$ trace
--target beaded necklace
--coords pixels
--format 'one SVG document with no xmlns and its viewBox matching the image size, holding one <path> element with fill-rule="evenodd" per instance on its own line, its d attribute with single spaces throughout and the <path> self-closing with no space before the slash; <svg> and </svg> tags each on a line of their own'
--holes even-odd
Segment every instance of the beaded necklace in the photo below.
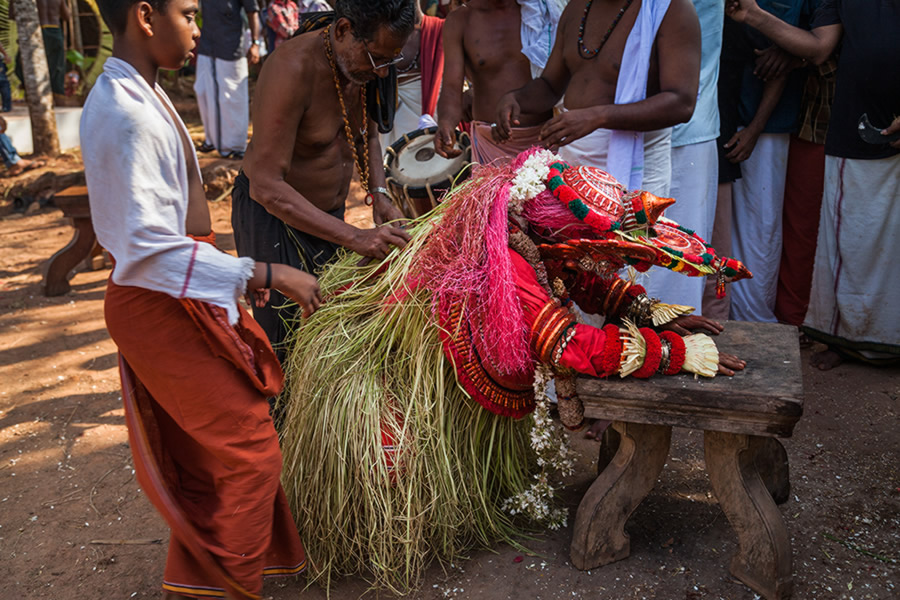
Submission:
<svg viewBox="0 0 900 600">
<path fill-rule="evenodd" d="M 592 50 L 587 48 L 584 44 L 584 37 L 586 21 L 594 0 L 587 0 L 579 30 L 578 45 L 579 55 L 585 59 L 593 59 L 599 54 L 607 42 L 610 36 L 633 1 L 634 0 L 627 0 L 611 23 L 597 48 Z"/>
<path fill-rule="evenodd" d="M 361 133 L 364 139 L 363 150 L 363 163 L 359 161 L 355 142 L 339 81 L 337 68 L 330 40 L 331 24 L 322 31 L 326 55 L 329 61 L 343 119 L 345 135 L 349 144 L 359 177 L 361 186 L 366 194 L 365 205 L 372 205 L 374 198 L 369 189 L 369 158 L 367 132 L 368 127 L 366 111 L 366 91 L 365 86 L 360 86 L 361 98 L 361 105 L 363 109 L 363 113 Z"/>
</svg>

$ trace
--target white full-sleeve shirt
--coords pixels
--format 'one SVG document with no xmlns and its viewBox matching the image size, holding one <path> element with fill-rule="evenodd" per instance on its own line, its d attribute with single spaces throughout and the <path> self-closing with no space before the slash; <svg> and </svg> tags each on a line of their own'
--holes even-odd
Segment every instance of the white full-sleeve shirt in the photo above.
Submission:
<svg viewBox="0 0 900 600">
<path fill-rule="evenodd" d="M 157 83 L 153 89 L 128 62 L 109 57 L 85 104 L 80 129 L 81 145 L 94 228 L 100 243 L 117 261 L 111 278 L 118 285 L 135 286 L 166 293 L 175 298 L 191 298 L 225 308 L 232 324 L 238 319 L 237 299 L 244 293 L 256 263 L 250 258 L 237 258 L 220 251 L 210 244 L 194 240 L 186 235 L 186 217 L 189 197 L 188 168 L 200 169 L 196 154 L 190 144 L 191 157 L 187 157 L 182 134 L 189 140 L 188 132 L 165 93 Z"/>
</svg>

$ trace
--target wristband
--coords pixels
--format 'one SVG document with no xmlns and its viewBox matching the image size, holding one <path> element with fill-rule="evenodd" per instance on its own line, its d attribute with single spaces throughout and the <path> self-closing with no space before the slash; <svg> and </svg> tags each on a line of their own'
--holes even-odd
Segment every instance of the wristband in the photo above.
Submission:
<svg viewBox="0 0 900 600">
<path fill-rule="evenodd" d="M 272 273 L 271 263 L 266 262 L 266 279 L 264 287 L 266 289 L 271 289 Z"/>
<path fill-rule="evenodd" d="M 387 188 L 383 187 L 375 187 L 371 189 L 371 194 L 378 193 L 388 196 L 389 196 L 389 191 Z"/>
</svg>

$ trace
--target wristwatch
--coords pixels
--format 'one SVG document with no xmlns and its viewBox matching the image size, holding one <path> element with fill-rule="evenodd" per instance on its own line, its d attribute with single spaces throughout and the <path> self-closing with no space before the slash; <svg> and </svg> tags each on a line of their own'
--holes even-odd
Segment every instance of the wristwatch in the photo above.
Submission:
<svg viewBox="0 0 900 600">
<path fill-rule="evenodd" d="M 263 42 L 261 39 L 255 39 L 257 40 L 252 40 L 252 43 L 253 45 L 262 46 Z"/>
</svg>

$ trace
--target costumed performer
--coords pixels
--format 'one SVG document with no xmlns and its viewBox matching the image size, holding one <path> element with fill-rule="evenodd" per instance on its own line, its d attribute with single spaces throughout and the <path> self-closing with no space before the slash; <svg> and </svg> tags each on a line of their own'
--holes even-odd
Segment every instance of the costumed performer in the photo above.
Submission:
<svg viewBox="0 0 900 600">
<path fill-rule="evenodd" d="M 554 508 L 550 466 L 570 468 L 563 437 L 550 428 L 543 386 L 555 373 L 560 417 L 566 427 L 580 428 L 584 412 L 574 390 L 574 373 L 644 377 L 686 370 L 708 376 L 743 368 L 743 361 L 718 353 L 710 337 L 700 334 L 681 336 L 668 329 L 710 325 L 701 317 L 686 316 L 692 308 L 663 304 L 614 274 L 627 263 L 642 271 L 654 263 L 689 275 L 716 275 L 721 282 L 750 276 L 738 261 L 719 256 L 692 232 L 659 216 L 671 200 L 627 189 L 599 169 L 568 166 L 548 151 L 529 151 L 507 166 L 482 166 L 433 211 L 412 223 L 410 244 L 380 265 L 356 266 L 360 257 L 347 253 L 322 273 L 322 285 L 329 302 L 296 332 L 286 364 L 289 382 L 285 394 L 282 439 L 287 465 L 284 482 L 310 554 L 314 577 L 363 572 L 400 593 L 415 586 L 426 563 L 435 558 L 453 561 L 468 547 L 515 539 L 530 518 L 556 527 L 565 522 L 566 513 Z M 579 323 L 571 308 L 574 300 L 586 311 L 604 313 L 610 321 L 601 329 Z"/>
<path fill-rule="evenodd" d="M 203 597 L 259 598 L 263 575 L 291 575 L 305 568 L 304 551 L 280 481 L 282 458 L 267 399 L 280 392 L 284 380 L 280 366 L 263 332 L 236 300 L 247 291 L 263 301 L 271 288 L 277 288 L 309 314 L 319 305 L 318 284 L 313 276 L 283 265 L 270 265 L 220 252 L 215 245 L 197 158 L 187 130 L 162 88 L 156 82 L 158 68 L 179 69 L 190 56 L 199 32 L 194 20 L 199 8 L 194 0 L 99 1 L 99 9 L 113 36 L 113 50 L 84 107 L 80 133 L 93 225 L 99 241 L 115 260 L 105 295 L 105 320 L 118 349 L 126 419 L 137 477 L 144 491 L 172 529 L 163 584 L 168 597 Z"/>
</svg>

